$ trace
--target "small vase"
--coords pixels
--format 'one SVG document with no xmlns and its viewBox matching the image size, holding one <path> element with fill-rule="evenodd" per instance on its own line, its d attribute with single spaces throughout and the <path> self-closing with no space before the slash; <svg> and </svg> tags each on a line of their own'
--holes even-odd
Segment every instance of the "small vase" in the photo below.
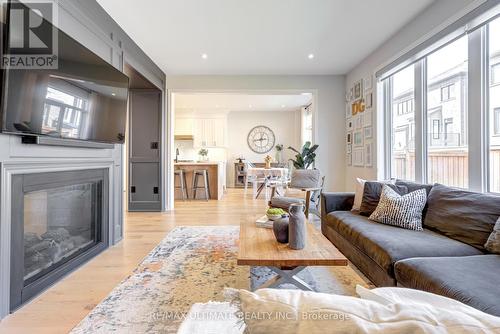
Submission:
<svg viewBox="0 0 500 334">
<path fill-rule="evenodd" d="M 305 248 L 306 238 L 306 218 L 304 213 L 305 209 L 304 205 L 300 203 L 292 204 L 289 208 L 289 247 L 293 249 L 298 250 Z"/>
<path fill-rule="evenodd" d="M 276 240 L 280 243 L 288 243 L 289 239 L 289 219 L 287 218 L 282 218 L 275 220 L 273 223 L 273 230 Z"/>
</svg>

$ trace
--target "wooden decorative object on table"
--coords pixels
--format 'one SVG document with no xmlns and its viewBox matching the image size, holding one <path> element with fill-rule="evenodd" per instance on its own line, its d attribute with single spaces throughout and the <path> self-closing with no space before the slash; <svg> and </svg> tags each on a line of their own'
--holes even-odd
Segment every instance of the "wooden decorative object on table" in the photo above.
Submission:
<svg viewBox="0 0 500 334">
<path fill-rule="evenodd" d="M 268 155 L 267 155 L 264 160 L 265 162 L 265 167 L 266 169 L 270 169 L 271 167 L 272 157 Z"/>
</svg>

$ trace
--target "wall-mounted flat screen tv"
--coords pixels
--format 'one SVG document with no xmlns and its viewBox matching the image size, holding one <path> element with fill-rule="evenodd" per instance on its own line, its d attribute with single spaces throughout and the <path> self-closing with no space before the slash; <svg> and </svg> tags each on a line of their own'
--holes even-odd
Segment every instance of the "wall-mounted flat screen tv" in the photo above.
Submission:
<svg viewBox="0 0 500 334">
<path fill-rule="evenodd" d="M 58 50 L 58 66 L 54 69 L 28 68 L 30 69 L 2 68 L 1 123 L 1 131 L 5 133 L 25 135 L 42 136 L 109 143 L 123 143 L 125 136 L 128 90 L 128 77 L 65 33 L 57 28 Z M 24 35 L 23 26 L 12 22 L 14 16 L 7 11 L 6 21 L 3 25 L 3 55 L 10 54 L 10 39 Z M 50 28 L 56 29 L 52 24 L 44 20 L 44 24 L 50 24 Z M 37 53 L 35 48 L 33 55 Z"/>
</svg>

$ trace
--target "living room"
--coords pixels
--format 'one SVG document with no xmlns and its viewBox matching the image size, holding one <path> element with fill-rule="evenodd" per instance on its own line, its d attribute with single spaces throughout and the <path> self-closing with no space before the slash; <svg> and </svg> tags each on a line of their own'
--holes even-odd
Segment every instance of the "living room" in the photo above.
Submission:
<svg viewBox="0 0 500 334">
<path fill-rule="evenodd" d="M 122 0 L 3 1 L 2 6 L 2 82 L 0 152 L 0 332 L 4 333 L 244 333 L 336 333 L 500 333 L 500 327 L 500 163 L 500 2 L 496 0 L 348 1 L 234 1 L 185 1 L 145 2 Z"/>
</svg>

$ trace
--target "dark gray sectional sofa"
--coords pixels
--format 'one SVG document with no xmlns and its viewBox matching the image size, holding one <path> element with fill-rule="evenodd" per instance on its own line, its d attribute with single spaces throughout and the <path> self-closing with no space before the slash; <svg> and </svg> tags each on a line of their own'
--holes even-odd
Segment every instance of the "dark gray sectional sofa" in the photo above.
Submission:
<svg viewBox="0 0 500 334">
<path fill-rule="evenodd" d="M 468 192 L 440 185 L 431 186 L 397 180 L 396 184 L 406 186 L 409 192 L 424 187 L 428 194 L 428 200 L 423 219 L 425 231 L 414 231 L 370 221 L 367 217 L 351 211 L 354 198 L 354 193 L 322 193 L 322 233 L 360 270 L 377 286 L 399 286 L 423 290 L 452 298 L 491 314 L 500 316 L 500 255 L 490 254 L 484 249 L 484 245 L 496 221 L 500 215 L 500 196 Z"/>
</svg>

